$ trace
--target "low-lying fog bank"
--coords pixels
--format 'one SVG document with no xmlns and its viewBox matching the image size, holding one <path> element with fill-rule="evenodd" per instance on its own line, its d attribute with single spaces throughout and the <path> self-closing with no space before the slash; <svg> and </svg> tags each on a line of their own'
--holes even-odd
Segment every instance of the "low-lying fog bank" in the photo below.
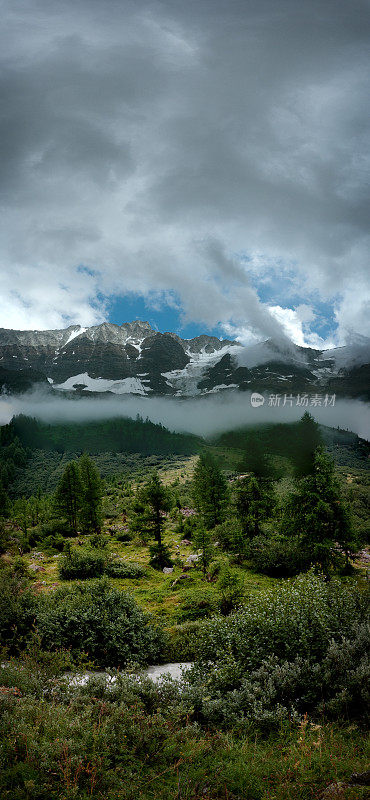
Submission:
<svg viewBox="0 0 370 800">
<path fill-rule="evenodd" d="M 0 424 L 7 424 L 14 415 L 24 414 L 49 423 L 60 422 L 87 422 L 119 417 L 130 417 L 135 418 L 137 414 L 156 423 L 161 423 L 172 431 L 189 432 L 206 437 L 241 426 L 264 423 L 291 422 L 299 419 L 307 409 L 318 422 L 331 427 L 338 427 L 350 430 L 366 439 L 370 439 L 370 422 L 369 405 L 363 401 L 355 400 L 336 399 L 334 406 L 297 406 L 295 397 L 292 407 L 288 404 L 271 407 L 266 394 L 264 404 L 257 407 L 252 407 L 250 393 L 229 392 L 211 397 L 189 398 L 191 399 L 127 396 L 80 397 L 70 398 L 55 396 L 37 390 L 21 395 L 1 395 L 0 400 Z"/>
</svg>

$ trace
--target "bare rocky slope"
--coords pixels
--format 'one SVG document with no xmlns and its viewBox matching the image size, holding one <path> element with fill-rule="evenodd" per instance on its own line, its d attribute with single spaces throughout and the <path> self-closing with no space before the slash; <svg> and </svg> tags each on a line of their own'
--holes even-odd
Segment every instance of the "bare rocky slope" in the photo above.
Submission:
<svg viewBox="0 0 370 800">
<path fill-rule="evenodd" d="M 38 331 L 21 331 L 0 329 L 0 385 L 3 391 L 24 391 L 34 384 L 43 384 L 50 392 L 99 393 L 187 396 L 224 392 L 231 390 L 286 393 L 329 393 L 347 397 L 369 399 L 369 339 L 363 339 L 354 345 L 325 351 L 299 347 L 291 343 L 280 343 L 269 340 L 245 347 L 236 342 L 205 335 L 186 340 L 171 332 L 160 333 L 154 330 L 148 322 L 137 320 L 119 325 L 106 323 L 88 328 L 74 325 L 62 330 Z"/>
</svg>

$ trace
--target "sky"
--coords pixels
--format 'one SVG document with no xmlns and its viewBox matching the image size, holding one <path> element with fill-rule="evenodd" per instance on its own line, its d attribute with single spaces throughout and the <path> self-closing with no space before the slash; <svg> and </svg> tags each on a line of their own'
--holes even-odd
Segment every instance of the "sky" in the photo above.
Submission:
<svg viewBox="0 0 370 800">
<path fill-rule="evenodd" d="M 368 99 L 370 6 L 367 0 L 165 0 L 157 2 L 105 0 L 0 0 L 1 20 L 0 49 L 1 203 L 0 226 L 0 326 L 21 329 L 40 329 L 144 319 L 160 330 L 174 330 L 186 337 L 209 331 L 246 342 L 285 335 L 302 346 L 333 347 L 370 333 L 368 247 L 369 124 Z"/>
</svg>

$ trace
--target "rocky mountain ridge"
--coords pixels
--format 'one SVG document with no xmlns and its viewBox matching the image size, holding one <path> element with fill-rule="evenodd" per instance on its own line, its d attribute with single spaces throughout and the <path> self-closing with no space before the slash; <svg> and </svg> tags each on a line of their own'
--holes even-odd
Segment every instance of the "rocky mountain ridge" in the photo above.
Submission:
<svg viewBox="0 0 370 800">
<path fill-rule="evenodd" d="M 6 392 L 28 390 L 33 383 L 40 383 L 54 392 L 95 393 L 189 396 L 223 392 L 232 390 L 287 393 L 308 392 L 329 392 L 348 397 L 369 398 L 369 340 L 364 340 L 355 345 L 326 351 L 300 347 L 288 342 L 274 342 L 270 340 L 243 347 L 239 342 L 206 335 L 185 339 L 172 332 L 159 333 L 148 322 L 136 320 L 118 325 L 106 322 L 88 329 L 74 324 L 65 329 L 45 331 L 21 331 L 0 329 L 0 384 Z"/>
</svg>

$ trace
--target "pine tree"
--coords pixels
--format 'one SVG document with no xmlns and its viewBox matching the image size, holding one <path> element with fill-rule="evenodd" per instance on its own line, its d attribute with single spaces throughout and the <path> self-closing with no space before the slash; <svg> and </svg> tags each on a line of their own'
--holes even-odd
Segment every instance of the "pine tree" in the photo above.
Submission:
<svg viewBox="0 0 370 800">
<path fill-rule="evenodd" d="M 196 549 L 201 550 L 201 554 L 200 561 L 204 575 L 205 575 L 213 555 L 213 548 L 210 531 L 206 529 L 204 525 L 199 525 L 193 530 L 192 542 Z"/>
<path fill-rule="evenodd" d="M 162 569 L 172 563 L 168 549 L 163 542 L 163 531 L 165 520 L 165 513 L 171 509 L 172 505 L 172 499 L 171 494 L 161 481 L 156 471 L 149 481 L 137 494 L 134 506 L 135 510 L 135 524 L 136 530 L 138 530 L 155 540 L 155 544 L 150 547 L 151 561 L 152 565 Z"/>
<path fill-rule="evenodd" d="M 66 518 L 70 529 L 73 534 L 77 534 L 79 514 L 81 507 L 83 488 L 79 468 L 75 461 L 67 464 L 57 487 L 55 495 L 55 504 L 60 513 Z"/>
<path fill-rule="evenodd" d="M 235 491 L 234 500 L 235 513 L 241 524 L 242 530 L 242 534 L 247 538 L 251 538 L 260 534 L 262 521 L 267 517 L 271 515 L 271 510 L 274 504 L 274 499 L 271 491 L 258 479 L 253 474 L 241 480 Z"/>
<path fill-rule="evenodd" d="M 307 554 L 312 563 L 318 564 L 326 573 L 329 568 L 338 564 L 344 554 L 347 563 L 356 546 L 349 508 L 341 499 L 341 490 L 334 473 L 334 464 L 320 447 L 313 456 L 313 472 L 299 481 L 298 488 L 288 502 L 283 518 L 284 531 L 299 536 L 302 548 Z"/>
<path fill-rule="evenodd" d="M 1 480 L 0 478 L 0 518 L 5 517 L 7 516 L 9 512 L 10 502 L 9 497 L 5 489 Z"/>
<path fill-rule="evenodd" d="M 14 518 L 21 528 L 23 532 L 25 537 L 27 537 L 28 529 L 30 522 L 29 504 L 26 498 L 23 496 L 14 501 L 13 508 L 13 516 Z"/>
<path fill-rule="evenodd" d="M 255 433 L 251 432 L 248 436 L 247 443 L 247 449 L 239 467 L 240 472 L 253 472 L 257 478 L 268 478 L 273 474 L 274 470 L 264 447 L 259 437 Z"/>
<path fill-rule="evenodd" d="M 209 453 L 204 453 L 199 456 L 197 464 L 194 471 L 192 491 L 196 507 L 203 519 L 204 524 L 207 529 L 213 529 L 216 525 L 221 524 L 224 519 L 228 502 L 228 488 L 224 477 L 213 456 Z"/>
<path fill-rule="evenodd" d="M 82 530 L 85 532 L 92 530 L 98 533 L 101 529 L 102 499 L 102 484 L 100 475 L 95 463 L 86 453 L 79 459 L 79 467 L 82 486 L 80 517 Z"/>
<path fill-rule="evenodd" d="M 313 473 L 314 469 L 314 460 L 316 451 L 318 447 L 322 446 L 322 440 L 319 425 L 309 413 L 305 412 L 297 426 L 297 430 L 295 454 L 295 473 L 297 477 L 302 477 Z"/>
</svg>

